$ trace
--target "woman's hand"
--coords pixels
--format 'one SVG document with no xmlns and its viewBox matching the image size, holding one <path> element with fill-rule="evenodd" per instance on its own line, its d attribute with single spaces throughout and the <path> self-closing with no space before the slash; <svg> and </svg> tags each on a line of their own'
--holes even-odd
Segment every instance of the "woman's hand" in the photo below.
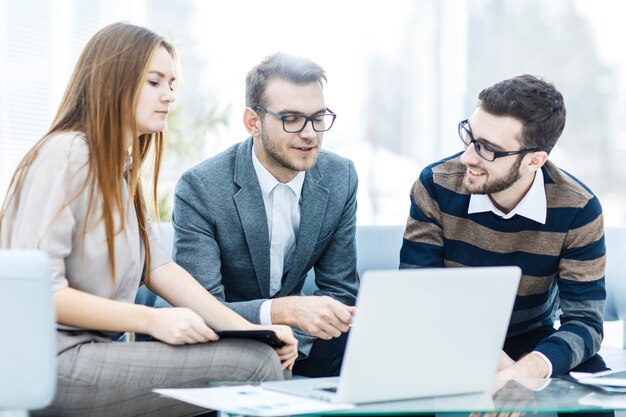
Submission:
<svg viewBox="0 0 626 417">
<path fill-rule="evenodd" d="M 274 331 L 279 339 L 285 343 L 283 347 L 276 349 L 276 351 L 281 362 L 283 368 L 291 371 L 298 356 L 298 352 L 297 347 L 298 343 L 290 327 L 283 325 L 271 325 L 267 326 L 258 326 L 263 329 Z"/>
<path fill-rule="evenodd" d="M 169 344 L 175 345 L 204 343 L 218 340 L 218 336 L 215 333 L 204 321 L 200 316 L 190 309 L 186 308 L 155 308 L 152 313 L 152 317 L 148 326 L 147 333 L 157 339 Z"/>
</svg>

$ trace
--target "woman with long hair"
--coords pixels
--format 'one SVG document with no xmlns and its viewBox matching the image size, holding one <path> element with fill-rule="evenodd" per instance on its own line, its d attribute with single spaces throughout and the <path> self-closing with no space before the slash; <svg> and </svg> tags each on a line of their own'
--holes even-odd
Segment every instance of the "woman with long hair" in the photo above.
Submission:
<svg viewBox="0 0 626 417">
<path fill-rule="evenodd" d="M 259 342 L 232 339 L 219 341 L 215 330 L 260 329 L 223 305 L 166 255 L 157 240 L 147 216 L 140 176 L 141 165 L 153 154 L 153 181 L 154 205 L 168 109 L 175 98 L 176 56 L 172 46 L 149 29 L 117 22 L 102 29 L 91 39 L 83 50 L 49 131 L 26 155 L 16 170 L 0 213 L 0 249 L 38 249 L 48 253 L 52 264 L 53 295 L 58 321 L 58 388 L 53 404 L 36 415 L 193 415 L 202 410 L 196 407 L 157 396 L 150 392 L 152 388 L 203 385 L 210 381 L 244 381 L 282 378 L 282 368 L 291 369 L 297 355 L 296 342 L 289 327 L 268 325 L 262 328 L 274 330 L 285 345 L 277 351 Z M 156 309 L 132 303 L 141 282 L 165 299 L 175 308 Z M 125 332 L 147 333 L 157 341 L 129 343 L 111 342 Z"/>
</svg>

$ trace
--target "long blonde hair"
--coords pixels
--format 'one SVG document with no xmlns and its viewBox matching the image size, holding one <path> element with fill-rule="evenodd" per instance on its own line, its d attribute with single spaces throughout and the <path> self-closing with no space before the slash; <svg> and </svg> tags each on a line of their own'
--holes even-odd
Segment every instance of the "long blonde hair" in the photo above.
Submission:
<svg viewBox="0 0 626 417">
<path fill-rule="evenodd" d="M 17 212 L 22 187 L 29 168 L 37 157 L 40 149 L 54 134 L 71 131 L 79 131 L 84 133 L 89 150 L 87 178 L 77 194 L 66 201 L 66 206 L 92 183 L 87 211 L 82 233 L 87 234 L 90 216 L 98 193 L 101 200 L 102 215 L 94 223 L 104 222 L 111 279 L 115 282 L 115 258 L 114 237 L 125 228 L 125 216 L 127 208 L 123 205 L 123 181 L 127 180 L 129 184 L 130 199 L 134 205 L 138 221 L 141 239 L 145 248 L 145 260 L 143 274 L 144 282 L 149 283 L 150 273 L 150 251 L 146 208 L 140 178 L 140 168 L 149 153 L 150 147 L 154 144 L 153 194 L 155 211 L 157 210 L 157 184 L 164 143 L 163 132 L 138 135 L 135 118 L 135 111 L 140 90 L 143 84 L 151 58 L 160 47 L 164 47 L 176 62 L 175 49 L 161 37 L 146 28 L 124 23 L 114 23 L 102 29 L 92 37 L 85 47 L 75 68 L 49 131 L 26 155 L 19 164 L 11 181 L 0 217 L 0 225 L 10 199 L 15 199 L 15 207 Z M 132 141 L 130 162 L 128 158 L 127 137 L 138 138 Z M 120 214 L 119 230 L 115 230 L 115 212 Z"/>
</svg>

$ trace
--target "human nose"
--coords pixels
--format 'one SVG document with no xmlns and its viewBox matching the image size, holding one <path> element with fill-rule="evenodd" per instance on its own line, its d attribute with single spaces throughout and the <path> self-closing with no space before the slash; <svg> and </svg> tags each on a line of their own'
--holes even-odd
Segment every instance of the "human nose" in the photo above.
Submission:
<svg viewBox="0 0 626 417">
<path fill-rule="evenodd" d="M 317 133 L 313 128 L 313 121 L 311 120 L 306 120 L 303 128 L 301 132 L 300 130 L 300 135 L 303 137 L 315 138 L 315 137 Z"/>
<path fill-rule="evenodd" d="M 176 99 L 174 91 L 173 91 L 170 89 L 169 89 L 161 96 L 161 100 L 164 102 L 173 103 Z"/>
<path fill-rule="evenodd" d="M 475 146 L 473 142 L 466 146 L 464 151 L 460 158 L 460 160 L 463 164 L 470 165 L 476 165 L 480 158 L 480 157 L 477 152 Z"/>
</svg>

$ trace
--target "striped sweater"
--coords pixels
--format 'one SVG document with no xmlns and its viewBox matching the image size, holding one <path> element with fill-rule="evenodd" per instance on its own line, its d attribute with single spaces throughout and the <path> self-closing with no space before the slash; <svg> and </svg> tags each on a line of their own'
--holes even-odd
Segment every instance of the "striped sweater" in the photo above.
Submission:
<svg viewBox="0 0 626 417">
<path fill-rule="evenodd" d="M 563 374 L 598 352 L 603 335 L 603 309 L 606 296 L 604 283 L 605 255 L 603 216 L 599 200 L 586 186 L 548 161 L 542 168 L 547 200 L 547 217 L 544 225 L 517 215 L 505 220 L 491 212 L 468 214 L 470 196 L 462 185 L 466 169 L 456 155 L 426 167 L 412 188 L 411 207 L 400 256 L 401 268 L 428 267 L 491 266 L 517 265 L 522 269 L 522 276 L 509 327 L 507 336 L 520 335 L 546 325 L 552 325 L 559 308 L 561 325 L 557 332 L 540 342 L 535 349 L 543 354 L 551 361 L 554 375 Z"/>
</svg>

